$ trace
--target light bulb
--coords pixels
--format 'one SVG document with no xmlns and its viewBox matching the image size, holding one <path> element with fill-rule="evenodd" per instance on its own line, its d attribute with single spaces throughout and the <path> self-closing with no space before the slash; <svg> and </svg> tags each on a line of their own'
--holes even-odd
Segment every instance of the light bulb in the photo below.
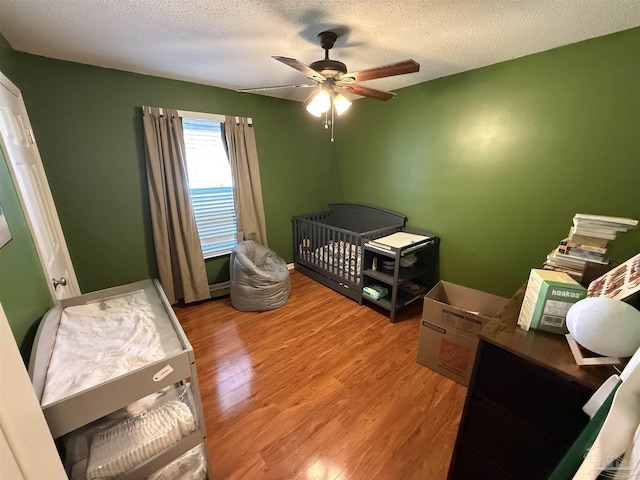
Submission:
<svg viewBox="0 0 640 480">
<path fill-rule="evenodd" d="M 327 112 L 331 106 L 331 99 L 329 93 L 325 90 L 319 90 L 311 95 L 307 101 L 305 107 L 308 112 L 317 117 L 320 117 L 322 113 Z"/>
<path fill-rule="evenodd" d="M 338 116 L 345 112 L 351 105 L 352 103 L 345 97 L 341 94 L 339 94 L 334 98 L 333 102 L 336 112 Z"/>
</svg>

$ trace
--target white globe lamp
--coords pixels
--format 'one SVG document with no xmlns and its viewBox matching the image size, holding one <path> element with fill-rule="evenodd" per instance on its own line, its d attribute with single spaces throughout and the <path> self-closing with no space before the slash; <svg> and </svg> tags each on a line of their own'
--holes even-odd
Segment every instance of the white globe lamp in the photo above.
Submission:
<svg viewBox="0 0 640 480">
<path fill-rule="evenodd" d="M 567 311 L 566 322 L 567 327 L 574 340 L 585 348 L 600 355 L 615 357 L 631 357 L 640 346 L 640 311 L 625 302 L 607 297 L 590 297 L 577 302 Z"/>
</svg>

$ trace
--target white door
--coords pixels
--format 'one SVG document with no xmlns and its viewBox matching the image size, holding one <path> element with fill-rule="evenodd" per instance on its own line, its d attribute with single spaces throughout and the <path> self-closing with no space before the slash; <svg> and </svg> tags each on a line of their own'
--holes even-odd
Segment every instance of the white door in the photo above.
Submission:
<svg viewBox="0 0 640 480">
<path fill-rule="evenodd" d="M 34 136 L 20 90 L 9 79 L 0 72 L 0 145 L 3 150 L 35 244 L 53 299 L 61 299 L 76 296 L 81 293 L 70 257 Z"/>
</svg>

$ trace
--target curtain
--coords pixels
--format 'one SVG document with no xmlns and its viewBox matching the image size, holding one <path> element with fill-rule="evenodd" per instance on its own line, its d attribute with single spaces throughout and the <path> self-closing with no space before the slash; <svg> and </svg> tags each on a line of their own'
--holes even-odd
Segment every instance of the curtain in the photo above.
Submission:
<svg viewBox="0 0 640 480">
<path fill-rule="evenodd" d="M 155 247 L 160 282 L 169 300 L 172 304 L 181 299 L 186 303 L 210 298 L 207 276 L 195 220 L 192 208 L 186 168 L 186 158 L 181 120 L 176 110 L 143 107 L 143 119 L 148 186 Z"/>
<path fill-rule="evenodd" d="M 234 199 L 238 229 L 238 242 L 245 240 L 253 240 L 263 245 L 268 246 L 258 158 L 254 130 L 248 119 L 243 117 L 226 116 L 224 125 L 223 125 L 227 151 L 229 157 L 234 185 Z"/>
</svg>

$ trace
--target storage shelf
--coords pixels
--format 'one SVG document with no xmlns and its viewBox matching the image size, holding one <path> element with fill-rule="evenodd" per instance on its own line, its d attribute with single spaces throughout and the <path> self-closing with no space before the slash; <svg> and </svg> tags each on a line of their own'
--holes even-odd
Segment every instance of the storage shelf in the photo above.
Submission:
<svg viewBox="0 0 640 480">
<path fill-rule="evenodd" d="M 58 308 L 50 310 L 40 325 L 32 358 L 35 368 L 33 375 L 34 388 L 41 401 L 45 375 L 48 371 L 53 345 L 58 342 L 57 330 L 63 309 L 130 295 L 142 291 L 152 305 L 160 305 L 157 310 L 165 315 L 153 312 L 157 319 L 164 320 L 165 326 L 172 327 L 177 347 L 160 359 L 148 361 L 140 367 L 130 368 L 128 372 L 117 377 L 99 382 L 90 387 L 47 404 L 42 409 L 51 434 L 60 448 L 59 453 L 68 476 L 74 480 L 85 477 L 90 447 L 90 428 L 99 428 L 100 420 L 132 403 L 145 398 L 173 385 L 176 388 L 189 385 L 185 392 L 185 397 L 197 426 L 194 432 L 190 433 L 121 476 L 118 480 L 135 480 L 147 477 L 199 444 L 203 445 L 205 467 L 210 477 L 209 458 L 201 399 L 193 350 L 158 280 L 145 280 L 125 285 L 106 289 L 62 300 Z"/>
<path fill-rule="evenodd" d="M 385 297 L 376 300 L 368 297 L 363 293 L 362 298 L 390 312 L 390 320 L 394 323 L 396 311 L 423 297 L 427 289 L 422 283 L 429 283 L 430 280 L 426 278 L 429 274 L 435 272 L 435 267 L 440 239 L 435 235 L 424 232 L 406 232 L 420 234 L 428 237 L 423 241 L 400 248 L 385 248 L 368 242 L 364 244 L 363 254 L 362 287 L 378 282 L 388 288 L 389 292 Z M 402 267 L 400 264 L 402 257 L 410 253 L 418 257 L 416 263 L 409 267 Z M 389 269 L 380 268 L 384 259 L 393 259 L 394 268 Z M 408 284 L 415 284 L 421 285 L 419 289 L 410 289 Z M 378 268 L 374 270 L 373 266 L 377 263 Z"/>
<path fill-rule="evenodd" d="M 407 296 L 412 299 L 409 301 L 405 301 L 404 305 L 406 306 L 414 300 L 418 298 L 422 298 L 427 291 L 427 287 L 423 285 L 419 285 L 419 289 L 411 289 L 403 285 L 399 287 L 399 293 Z"/>
<path fill-rule="evenodd" d="M 149 458 L 124 474 L 117 476 L 118 480 L 134 480 L 142 478 L 146 478 L 186 453 L 195 447 L 201 444 L 204 446 L 203 440 L 204 436 L 202 430 L 198 429 L 182 438 L 179 442 Z M 76 462 L 71 470 L 70 478 L 73 480 L 86 479 L 87 477 L 86 473 L 88 465 L 88 457 Z"/>
<path fill-rule="evenodd" d="M 415 265 L 411 267 L 401 267 L 398 274 L 398 280 L 397 284 L 400 285 L 407 283 L 416 278 L 419 277 L 428 271 L 426 267 L 419 265 Z M 393 285 L 394 281 L 393 270 L 381 270 L 365 269 L 362 275 L 381 281 L 388 285 Z"/>
<path fill-rule="evenodd" d="M 425 274 L 429 270 L 426 267 L 418 264 L 410 267 L 400 267 L 398 275 L 398 284 L 401 285 L 410 281 Z"/>
<path fill-rule="evenodd" d="M 421 289 L 416 291 L 416 293 L 410 293 L 404 290 L 398 290 L 395 306 L 395 309 L 399 309 L 406 306 L 422 297 L 426 290 L 423 286 Z M 377 300 L 369 297 L 363 294 L 363 299 L 375 304 L 388 311 L 392 311 L 392 304 L 390 298 L 390 294 Z"/>
<path fill-rule="evenodd" d="M 363 274 L 368 277 L 378 280 L 389 285 L 393 285 L 393 276 L 378 270 L 367 269 L 363 271 Z"/>
<path fill-rule="evenodd" d="M 391 311 L 391 302 L 388 300 L 388 296 L 377 299 L 371 298 L 367 296 L 363 293 L 363 300 L 365 300 L 379 306 L 380 307 L 388 311 Z"/>
</svg>

